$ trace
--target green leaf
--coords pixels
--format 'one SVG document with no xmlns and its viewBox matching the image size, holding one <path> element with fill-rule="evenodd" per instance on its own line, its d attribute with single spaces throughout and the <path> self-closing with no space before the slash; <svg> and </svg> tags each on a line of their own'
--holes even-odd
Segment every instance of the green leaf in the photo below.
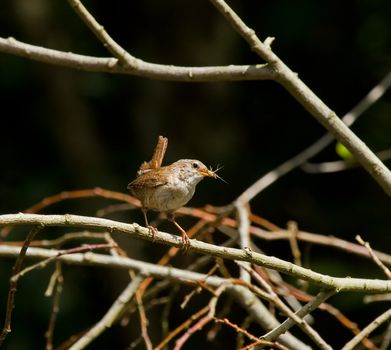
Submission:
<svg viewBox="0 0 391 350">
<path fill-rule="evenodd" d="M 343 159 L 346 161 L 352 161 L 354 160 L 354 156 L 353 155 L 342 143 L 338 142 L 337 141 L 335 148 L 336 153 Z"/>
</svg>

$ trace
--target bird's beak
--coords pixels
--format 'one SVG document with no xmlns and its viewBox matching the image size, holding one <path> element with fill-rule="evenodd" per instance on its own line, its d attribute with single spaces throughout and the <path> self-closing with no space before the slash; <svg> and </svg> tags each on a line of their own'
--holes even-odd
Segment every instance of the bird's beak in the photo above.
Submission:
<svg viewBox="0 0 391 350">
<path fill-rule="evenodd" d="M 206 169 L 199 169 L 198 172 L 203 176 L 207 177 L 218 178 L 218 177 L 216 173 L 210 170 L 205 168 Z"/>
<path fill-rule="evenodd" d="M 198 170 L 200 174 L 206 177 L 210 177 L 215 179 L 219 179 L 224 182 L 227 183 L 227 182 L 218 175 L 217 174 L 216 172 L 220 169 L 222 168 L 220 167 L 221 168 L 217 168 L 215 171 L 207 169 L 207 168 Z"/>
</svg>

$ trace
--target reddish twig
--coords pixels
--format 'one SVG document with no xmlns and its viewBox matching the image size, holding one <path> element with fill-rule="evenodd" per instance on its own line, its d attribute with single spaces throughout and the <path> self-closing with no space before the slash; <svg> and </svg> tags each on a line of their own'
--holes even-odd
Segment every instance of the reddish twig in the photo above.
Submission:
<svg viewBox="0 0 391 350">
<path fill-rule="evenodd" d="M 147 350 L 152 350 L 153 348 L 152 343 L 148 334 L 148 319 L 147 319 L 142 300 L 141 294 L 137 290 L 135 295 L 136 299 L 137 307 L 139 314 L 142 338 L 143 338 Z"/>
<path fill-rule="evenodd" d="M 208 272 L 203 280 L 198 281 L 198 287 L 192 290 L 189 294 L 185 295 L 184 300 L 181 304 L 180 306 L 183 310 L 184 309 L 190 300 L 195 294 L 199 294 L 203 288 L 209 291 L 213 294 L 214 294 L 214 290 L 205 284 L 205 280 L 210 276 L 217 270 L 218 266 L 216 263 Z"/>
<path fill-rule="evenodd" d="M 81 246 L 60 251 L 56 255 L 29 266 L 19 272 L 15 274 L 11 277 L 11 281 L 16 281 L 18 280 L 27 273 L 37 268 L 42 268 L 52 261 L 53 261 L 64 255 L 73 254 L 100 249 L 110 249 L 117 246 L 111 243 L 109 244 L 105 244 L 85 245 Z"/>
<path fill-rule="evenodd" d="M 176 256 L 179 251 L 179 248 L 173 247 L 171 247 L 164 256 L 158 260 L 157 265 L 163 266 L 167 264 L 172 258 Z M 190 238 L 196 235 L 206 224 L 206 222 L 202 220 L 200 220 L 189 230 L 187 232 L 188 237 Z M 141 295 L 143 295 L 148 287 L 152 282 L 154 279 L 151 277 L 147 277 L 143 282 L 140 287 L 140 291 Z"/>
<path fill-rule="evenodd" d="M 174 350 L 180 350 L 191 336 L 195 332 L 200 330 L 208 323 L 213 319 L 211 315 L 210 314 L 210 309 L 209 307 L 209 311 L 208 315 L 207 315 L 202 318 L 191 327 L 177 340 L 175 345 Z"/>
<path fill-rule="evenodd" d="M 176 342 L 174 350 L 180 350 L 187 341 L 191 336 L 193 334 L 197 331 L 201 330 L 206 324 L 213 320 L 215 315 L 217 302 L 222 293 L 225 291 L 230 284 L 226 283 L 219 286 L 215 291 L 213 296 L 208 304 L 209 313 L 202 318 L 185 332 Z"/>
<path fill-rule="evenodd" d="M 263 342 L 264 340 L 259 339 L 259 340 L 252 342 L 254 343 L 249 344 L 246 346 L 239 349 L 240 350 L 254 350 L 257 345 L 261 345 L 265 344 Z M 275 349 L 286 350 L 291 350 L 278 342 L 269 342 L 271 343 L 273 347 L 270 349 L 277 348 Z"/>
<path fill-rule="evenodd" d="M 11 327 L 12 313 L 14 306 L 15 295 L 17 288 L 18 279 L 13 278 L 20 272 L 24 258 L 26 254 L 28 248 L 31 242 L 34 238 L 44 227 L 42 224 L 34 227 L 29 233 L 24 243 L 17 259 L 12 270 L 12 277 L 10 281 L 10 285 L 8 293 L 6 311 L 4 324 L 2 332 L 0 335 L 0 347 L 7 336 L 11 331 Z"/>
<path fill-rule="evenodd" d="M 160 350 L 167 344 L 178 334 L 184 329 L 188 328 L 194 321 L 198 319 L 204 314 L 209 311 L 209 308 L 207 305 L 196 313 L 194 314 L 188 319 L 171 332 L 170 333 L 167 337 L 162 340 L 159 345 L 154 348 L 154 350 Z"/>
<path fill-rule="evenodd" d="M 252 346 L 257 345 L 263 345 L 271 347 L 275 347 L 279 349 L 282 349 L 287 350 L 287 348 L 283 346 L 282 347 L 278 344 L 275 343 L 277 342 L 272 342 L 261 339 L 260 339 L 239 326 L 228 319 L 226 318 L 223 319 L 214 317 L 215 322 L 221 323 L 226 325 L 232 328 L 238 333 L 240 333 L 244 335 L 249 339 L 253 341 Z"/>
<path fill-rule="evenodd" d="M 65 200 L 95 197 L 99 197 L 116 200 L 122 201 L 128 203 L 133 206 L 137 207 L 141 206 L 140 205 L 139 201 L 135 198 L 129 195 L 96 187 L 97 188 L 92 189 L 88 189 L 72 191 L 64 191 L 58 194 L 51 196 L 45 198 L 40 201 L 34 205 L 28 208 L 23 211 L 25 213 L 36 213 L 48 207 Z M 11 229 L 11 226 L 5 226 L 0 232 L 0 238 L 3 239 L 7 237 Z"/>
<path fill-rule="evenodd" d="M 294 263 L 299 266 L 302 266 L 301 259 L 301 253 L 298 244 L 297 240 L 298 228 L 297 223 L 293 221 L 289 221 L 288 224 L 287 230 L 289 234 L 289 242 L 293 258 Z"/>
<path fill-rule="evenodd" d="M 254 223 L 270 231 L 280 231 L 281 229 L 281 228 L 264 218 L 260 216 L 253 213 L 250 213 L 250 220 Z"/>
</svg>

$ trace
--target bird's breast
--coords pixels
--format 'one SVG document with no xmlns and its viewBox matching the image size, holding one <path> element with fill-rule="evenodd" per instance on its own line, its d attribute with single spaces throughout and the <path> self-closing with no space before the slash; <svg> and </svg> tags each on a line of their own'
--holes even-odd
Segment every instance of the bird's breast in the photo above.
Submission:
<svg viewBox="0 0 391 350">
<path fill-rule="evenodd" d="M 144 207 L 156 211 L 161 212 L 174 211 L 183 206 L 191 199 L 194 194 L 195 190 L 195 186 L 186 186 L 180 183 L 167 183 L 166 185 L 160 186 L 156 188 L 145 191 L 139 197 Z"/>
</svg>

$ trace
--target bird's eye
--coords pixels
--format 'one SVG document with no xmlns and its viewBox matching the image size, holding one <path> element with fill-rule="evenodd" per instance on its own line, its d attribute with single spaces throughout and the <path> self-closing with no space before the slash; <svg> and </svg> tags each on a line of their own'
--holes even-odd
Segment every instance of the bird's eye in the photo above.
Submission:
<svg viewBox="0 0 391 350">
<path fill-rule="evenodd" d="M 193 168 L 197 169 L 199 167 L 198 163 L 194 162 L 192 164 Z"/>
</svg>

